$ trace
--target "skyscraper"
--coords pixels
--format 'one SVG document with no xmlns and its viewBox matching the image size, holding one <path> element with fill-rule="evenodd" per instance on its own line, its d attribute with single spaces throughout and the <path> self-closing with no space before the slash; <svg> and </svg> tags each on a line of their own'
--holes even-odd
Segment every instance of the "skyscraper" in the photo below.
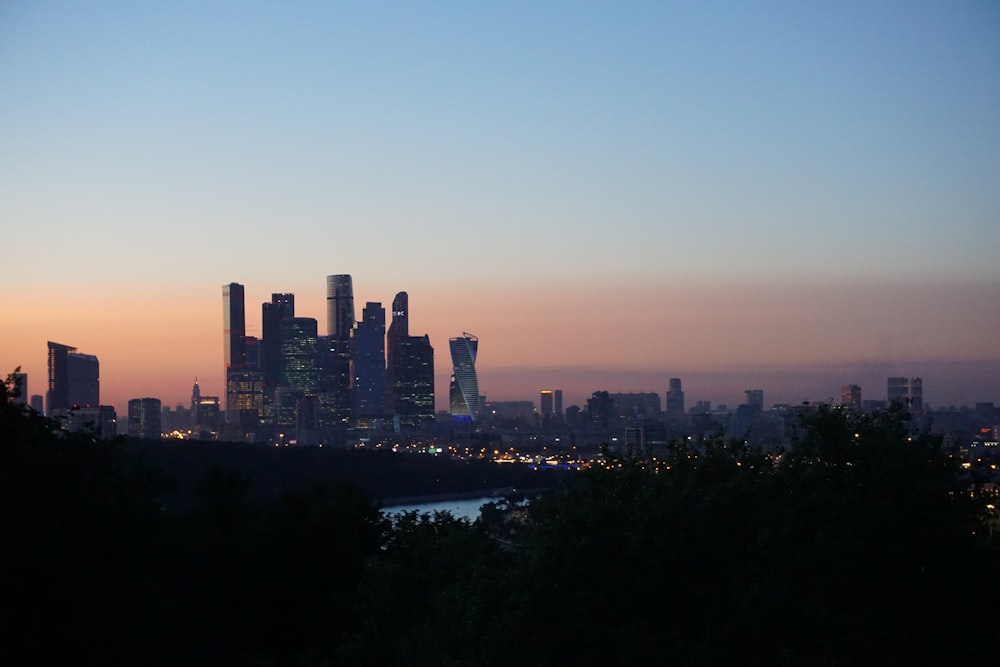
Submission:
<svg viewBox="0 0 1000 667">
<path fill-rule="evenodd" d="M 76 348 L 71 346 L 55 343 L 48 340 L 48 386 L 45 403 L 47 415 L 53 416 L 55 410 L 61 410 L 70 407 L 69 396 L 68 356 L 70 352 L 75 352 Z"/>
<path fill-rule="evenodd" d="M 352 277 L 347 274 L 327 275 L 327 335 L 343 340 L 350 339 L 355 323 Z"/>
<path fill-rule="evenodd" d="M 922 377 L 911 377 L 909 380 L 909 399 L 911 412 L 916 414 L 923 413 L 924 409 L 923 398 L 922 381 Z"/>
<path fill-rule="evenodd" d="M 146 439 L 157 440 L 161 437 L 162 410 L 160 399 L 146 397 L 128 400 L 128 417 L 127 432 L 129 436 Z"/>
<path fill-rule="evenodd" d="M 862 407 L 862 401 L 861 386 L 854 384 L 851 384 L 841 387 L 841 406 L 857 411 L 861 411 Z"/>
<path fill-rule="evenodd" d="M 408 326 L 408 293 L 403 291 L 396 294 L 392 302 L 391 321 L 386 336 L 386 390 L 385 410 L 389 415 L 395 412 L 395 372 L 397 364 L 396 357 L 399 341 L 409 335 Z"/>
<path fill-rule="evenodd" d="M 233 366 L 241 367 L 246 363 L 245 336 L 245 319 L 244 286 L 235 282 L 223 286 L 224 345 L 224 367 L 227 369 Z"/>
<path fill-rule="evenodd" d="M 350 425 L 351 407 L 353 344 L 352 338 L 355 325 L 355 316 L 352 277 L 348 274 L 327 275 L 327 336 L 320 339 L 321 369 L 321 384 L 319 392 L 319 418 L 321 428 L 326 429 Z"/>
<path fill-rule="evenodd" d="M 386 382 L 385 341 L 386 340 L 385 311 L 380 302 L 367 302 L 356 328 L 354 338 L 354 404 L 356 419 L 381 418 L 385 412 Z"/>
<path fill-rule="evenodd" d="M 296 388 L 307 394 L 317 394 L 319 385 L 317 321 L 312 318 L 295 317 L 284 319 L 281 324 L 282 354 L 283 371 L 281 385 Z"/>
<path fill-rule="evenodd" d="M 456 421 L 478 421 L 480 408 L 480 400 L 477 376 L 475 366 L 478 349 L 478 338 L 471 334 L 463 332 L 462 336 L 449 339 L 449 344 L 453 367 L 450 386 L 450 403 L 452 419 Z"/>
<path fill-rule="evenodd" d="M 543 389 L 540 393 L 539 411 L 542 418 L 550 418 L 554 412 L 554 394 L 553 390 Z"/>
<path fill-rule="evenodd" d="M 682 389 L 682 382 L 680 378 L 670 378 L 666 395 L 666 412 L 668 417 L 672 419 L 683 419 L 685 412 L 684 393 Z"/>
<path fill-rule="evenodd" d="M 282 348 L 281 327 L 282 321 L 295 316 L 294 295 L 290 293 L 272 293 L 270 302 L 262 303 L 262 339 L 260 345 L 260 366 L 262 373 L 264 395 L 263 400 L 263 416 L 267 422 L 273 421 L 273 401 L 275 388 L 281 383 L 282 373 Z"/>
<path fill-rule="evenodd" d="M 394 378 L 392 391 L 395 403 L 394 413 L 402 427 L 415 428 L 434 421 L 434 355 L 429 336 L 403 336 L 396 341 L 394 356 Z"/>
<path fill-rule="evenodd" d="M 905 406 L 909 407 L 909 382 L 907 377 L 894 376 L 887 379 L 887 400 L 889 403 L 898 402 Z"/>
</svg>

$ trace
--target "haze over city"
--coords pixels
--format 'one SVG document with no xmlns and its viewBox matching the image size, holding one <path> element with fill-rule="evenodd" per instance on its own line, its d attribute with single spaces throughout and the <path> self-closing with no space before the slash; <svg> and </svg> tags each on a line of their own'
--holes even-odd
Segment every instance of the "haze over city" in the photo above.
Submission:
<svg viewBox="0 0 1000 667">
<path fill-rule="evenodd" d="M 260 305 L 275 292 L 295 293 L 297 313 L 325 322 L 325 275 L 352 274 L 357 307 L 409 292 L 411 333 L 428 334 L 436 352 L 437 406 L 448 405 L 448 338 L 472 331 L 480 340 L 478 367 L 480 393 L 497 400 L 536 399 L 539 388 L 562 388 L 566 404 L 581 403 L 595 390 L 664 392 L 669 377 L 682 377 L 689 399 L 737 404 L 747 388 L 764 388 L 768 403 L 834 400 L 842 384 L 858 383 L 869 398 L 884 398 L 887 375 L 922 376 L 925 401 L 937 407 L 1000 400 L 1000 64 L 1000 7 L 995 3 L 675 3 L 415 4 L 91 3 L 33 2 L 0 7 L 0 185 L 5 277 L 0 293 L 0 367 L 28 372 L 30 393 L 45 393 L 47 340 L 100 357 L 102 402 L 124 406 L 131 397 L 156 396 L 166 405 L 187 404 L 195 376 L 206 394 L 223 395 L 222 284 L 245 284 L 248 334 L 260 335 Z"/>
</svg>

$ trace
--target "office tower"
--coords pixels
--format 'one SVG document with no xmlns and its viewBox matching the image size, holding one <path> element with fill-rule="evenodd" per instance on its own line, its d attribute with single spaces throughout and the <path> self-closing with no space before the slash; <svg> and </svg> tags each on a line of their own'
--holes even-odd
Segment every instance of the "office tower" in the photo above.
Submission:
<svg viewBox="0 0 1000 667">
<path fill-rule="evenodd" d="M 540 409 L 540 414 L 542 418 L 550 418 L 554 412 L 554 394 L 553 390 L 544 389 L 540 391 L 540 399 L 539 403 Z"/>
<path fill-rule="evenodd" d="M 327 335 L 342 340 L 350 338 L 355 324 L 352 278 L 349 274 L 327 275 Z"/>
<path fill-rule="evenodd" d="M 224 343 L 224 362 L 225 368 L 244 366 L 246 361 L 245 336 L 244 286 L 235 282 L 223 286 Z"/>
<path fill-rule="evenodd" d="M 263 414 L 263 376 L 260 370 L 248 367 L 230 367 L 226 372 L 226 422 L 232 424 L 238 424 L 246 432 L 254 430 L 260 423 L 260 419 Z"/>
<path fill-rule="evenodd" d="M 347 274 L 327 275 L 327 336 L 320 340 L 321 352 L 321 384 L 319 391 L 321 428 L 348 426 L 351 418 L 351 406 L 353 343 L 352 339 L 355 323 L 353 288 L 351 276 Z"/>
<path fill-rule="evenodd" d="M 272 293 L 270 302 L 262 303 L 262 337 L 260 345 L 260 368 L 262 375 L 264 392 L 263 403 L 263 416 L 265 421 L 273 421 L 273 401 L 275 388 L 281 383 L 282 372 L 281 325 L 282 321 L 295 316 L 294 293 Z"/>
<path fill-rule="evenodd" d="M 89 433 L 103 440 L 109 440 L 117 437 L 117 415 L 113 406 L 91 405 L 87 406 L 75 406 L 58 411 L 58 420 L 63 427 L 71 431 Z"/>
<path fill-rule="evenodd" d="M 46 394 L 46 415 L 54 416 L 56 410 L 66 409 L 71 406 L 69 399 L 68 355 L 77 349 L 73 347 L 48 341 L 48 388 Z"/>
<path fill-rule="evenodd" d="M 351 399 L 353 388 L 352 384 L 353 376 L 352 366 L 353 348 L 353 340 L 329 336 L 320 336 L 318 340 L 319 352 L 319 383 L 317 391 L 320 404 L 320 427 L 327 431 L 332 428 L 346 427 L 350 425 L 352 413 Z"/>
<path fill-rule="evenodd" d="M 661 404 L 660 395 L 656 392 L 636 392 L 631 393 L 611 393 L 610 397 L 615 405 L 615 415 L 620 419 L 628 421 L 658 419 L 661 415 Z"/>
<path fill-rule="evenodd" d="M 556 416 L 561 419 L 564 415 L 563 410 L 563 391 L 560 389 L 556 389 L 554 392 L 554 411 Z"/>
<path fill-rule="evenodd" d="M 463 332 L 463 336 L 448 339 L 453 366 L 450 387 L 450 403 L 452 419 L 456 421 L 478 421 L 480 409 L 480 398 L 475 364 L 478 348 L 478 338 L 471 334 Z"/>
<path fill-rule="evenodd" d="M 887 400 L 890 404 L 894 402 L 898 402 L 905 406 L 909 406 L 909 381 L 907 377 L 889 377 L 887 380 Z"/>
<path fill-rule="evenodd" d="M 317 394 L 319 387 L 319 379 L 317 321 L 312 318 L 293 317 L 283 320 L 281 324 L 282 354 L 282 385 L 298 389 L 307 394 Z"/>
<path fill-rule="evenodd" d="M 357 325 L 354 336 L 354 378 L 353 389 L 355 416 L 359 419 L 383 418 L 385 412 L 386 380 L 385 342 L 386 338 L 385 311 L 380 302 L 367 302 L 363 310 L 362 317 Z"/>
<path fill-rule="evenodd" d="M 745 390 L 746 399 L 746 404 L 756 408 L 759 410 L 763 410 L 764 402 L 763 389 L 751 389 L 749 390 Z"/>
<path fill-rule="evenodd" d="M 255 403 L 249 396 L 248 384 L 252 386 L 254 380 L 245 376 L 247 365 L 244 286 L 235 282 L 223 286 L 224 348 L 224 365 L 226 392 L 226 422 L 231 423 L 239 422 L 242 411 L 249 410 L 248 403 Z"/>
<path fill-rule="evenodd" d="M 668 417 L 672 419 L 682 419 L 685 413 L 684 400 L 684 393 L 682 389 L 682 382 L 680 378 L 670 378 L 666 395 L 666 412 Z"/>
<path fill-rule="evenodd" d="M 162 405 L 159 399 L 146 397 L 128 400 L 128 417 L 127 432 L 129 436 L 145 439 L 156 440 L 160 439 L 162 431 Z"/>
<path fill-rule="evenodd" d="M 30 408 L 39 414 L 44 414 L 44 399 L 42 395 L 38 394 L 33 394 L 30 398 Z"/>
<path fill-rule="evenodd" d="M 222 416 L 219 397 L 213 396 L 199 396 L 198 401 L 193 410 L 194 429 L 202 431 L 211 431 L 217 429 L 220 425 Z"/>
<path fill-rule="evenodd" d="M 403 427 L 415 428 L 434 421 L 434 354 L 427 334 L 420 336 L 402 336 L 395 343 L 393 385 L 392 390 L 395 406 L 394 413 Z"/>
<path fill-rule="evenodd" d="M 590 427 L 594 429 L 606 429 L 610 427 L 616 408 L 609 392 L 605 391 L 598 391 L 593 393 L 591 398 L 587 400 L 588 420 Z"/>
<path fill-rule="evenodd" d="M 391 319 L 386 336 L 386 384 L 387 390 L 386 394 L 385 407 L 387 414 L 392 414 L 395 410 L 394 376 L 396 364 L 395 355 L 399 341 L 409 335 L 408 324 L 408 294 L 404 291 L 396 294 L 392 302 Z"/>
<path fill-rule="evenodd" d="M 855 384 L 851 384 L 841 387 L 841 406 L 857 411 L 861 411 L 862 407 L 862 400 L 861 387 Z"/>
<path fill-rule="evenodd" d="M 99 362 L 97 357 L 93 355 L 70 352 L 67 357 L 67 375 L 69 384 L 68 393 L 69 406 L 100 406 L 99 377 Z"/>
<path fill-rule="evenodd" d="M 923 413 L 924 409 L 923 400 L 922 381 L 922 377 L 911 377 L 909 380 L 909 391 L 908 393 L 911 412 L 916 414 Z"/>
<path fill-rule="evenodd" d="M 12 388 L 13 394 L 10 398 L 15 405 L 28 405 L 28 373 L 16 372 L 13 375 L 14 384 Z"/>
</svg>

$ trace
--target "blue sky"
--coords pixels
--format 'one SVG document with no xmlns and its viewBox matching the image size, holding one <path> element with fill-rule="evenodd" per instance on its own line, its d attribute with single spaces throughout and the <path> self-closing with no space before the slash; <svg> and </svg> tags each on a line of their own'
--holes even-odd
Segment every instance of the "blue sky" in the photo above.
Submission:
<svg viewBox="0 0 1000 667">
<path fill-rule="evenodd" d="M 555 337 L 569 310 L 592 309 L 577 327 L 596 331 L 640 308 L 657 310 L 656 293 L 702 289 L 684 312 L 671 301 L 642 321 L 665 330 L 751 285 L 749 307 L 770 310 L 796 290 L 842 285 L 867 301 L 866 317 L 877 320 L 879 286 L 947 293 L 950 306 L 951 327 L 972 326 L 982 336 L 956 356 L 932 314 L 913 313 L 929 337 L 898 356 L 913 364 L 925 358 L 1000 359 L 996 330 L 1000 287 L 1000 5 L 995 2 L 719 2 L 357 3 L 11 2 L 0 4 L 0 209 L 8 276 L 0 294 L 11 321 L 3 330 L 0 348 L 39 350 L 38 359 L 2 358 L 7 365 L 43 363 L 45 339 L 78 336 L 111 362 L 98 339 L 34 316 L 23 300 L 68 311 L 52 294 L 71 284 L 76 294 L 110 294 L 113 308 L 134 304 L 145 288 L 200 301 L 175 318 L 219 310 L 220 285 L 235 280 L 248 286 L 248 311 L 273 291 L 295 291 L 305 312 L 324 322 L 320 292 L 327 273 L 352 273 L 358 300 L 390 301 L 396 290 L 409 290 L 417 326 L 437 339 L 439 373 L 447 373 L 446 336 L 477 332 L 485 367 L 541 364 L 534 351 L 513 344 L 469 301 L 488 293 L 496 308 L 515 314 L 527 303 L 537 337 Z M 221 378 L 221 349 L 214 319 L 203 343 L 193 340 L 170 356 L 202 354 Z M 648 351 L 656 369 L 693 368 L 719 362 L 690 344 L 681 359 Z M 879 335 L 905 339 L 898 314 L 855 345 L 858 359 L 876 356 Z M 610 288 L 644 297 L 607 306 L 587 303 L 586 293 Z M 761 344 L 740 352 L 775 364 L 783 357 Z M 722 319 L 717 326 L 734 330 L 731 347 L 740 347 L 740 321 Z M 559 363 L 593 365 L 598 349 Z M 786 334 L 800 324 L 778 321 Z"/>
</svg>

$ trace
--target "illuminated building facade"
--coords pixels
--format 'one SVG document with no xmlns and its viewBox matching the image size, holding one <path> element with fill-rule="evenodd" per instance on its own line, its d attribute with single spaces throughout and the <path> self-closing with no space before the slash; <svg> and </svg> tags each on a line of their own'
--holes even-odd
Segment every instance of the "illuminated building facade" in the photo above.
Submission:
<svg viewBox="0 0 1000 667">
<path fill-rule="evenodd" d="M 480 398 L 475 364 L 478 350 L 478 337 L 464 332 L 462 336 L 449 339 L 449 345 L 453 366 L 453 371 L 450 384 L 450 405 L 452 419 L 456 421 L 478 421 L 480 411 Z"/>
</svg>

